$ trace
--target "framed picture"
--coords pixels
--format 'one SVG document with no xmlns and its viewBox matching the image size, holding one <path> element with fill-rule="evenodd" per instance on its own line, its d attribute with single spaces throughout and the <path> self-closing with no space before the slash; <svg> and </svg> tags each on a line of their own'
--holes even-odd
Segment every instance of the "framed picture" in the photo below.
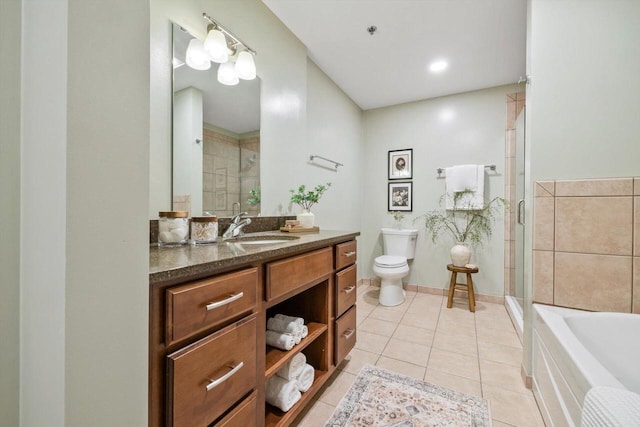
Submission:
<svg viewBox="0 0 640 427">
<path fill-rule="evenodd" d="M 397 179 L 412 179 L 412 149 L 406 149 L 402 150 L 393 150 L 388 152 L 388 179 L 392 180 Z"/>
<path fill-rule="evenodd" d="M 403 211 L 412 212 L 412 182 L 390 182 L 388 185 L 388 211 Z"/>
</svg>

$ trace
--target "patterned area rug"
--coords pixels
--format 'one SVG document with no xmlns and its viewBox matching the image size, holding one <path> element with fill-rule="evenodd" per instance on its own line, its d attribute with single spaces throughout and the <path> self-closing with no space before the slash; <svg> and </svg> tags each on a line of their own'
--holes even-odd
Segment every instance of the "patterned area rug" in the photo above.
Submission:
<svg viewBox="0 0 640 427">
<path fill-rule="evenodd" d="M 438 426 L 458 426 L 491 427 L 491 420 L 488 401 L 438 386 L 393 372 L 366 364 L 359 373 L 352 386 L 339 404 L 325 427 L 415 427 Z"/>
</svg>

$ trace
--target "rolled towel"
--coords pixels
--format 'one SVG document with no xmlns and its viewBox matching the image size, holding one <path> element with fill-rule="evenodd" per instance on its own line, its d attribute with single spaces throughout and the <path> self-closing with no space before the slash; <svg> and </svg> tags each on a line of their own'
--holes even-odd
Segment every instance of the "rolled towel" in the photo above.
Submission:
<svg viewBox="0 0 640 427">
<path fill-rule="evenodd" d="M 308 329 L 307 325 L 303 325 L 301 329 L 301 338 L 306 338 L 308 335 Z"/>
<path fill-rule="evenodd" d="M 274 375 L 268 379 L 266 387 L 265 400 L 270 404 L 279 408 L 283 411 L 286 412 L 291 409 L 294 404 L 301 398 L 301 394 L 297 387 L 296 381 L 293 380 L 289 381 L 277 375 Z"/>
<path fill-rule="evenodd" d="M 315 374 L 314 367 L 308 364 L 305 364 L 302 369 L 300 374 L 296 380 L 297 389 L 302 392 L 307 392 L 313 383 Z"/>
<path fill-rule="evenodd" d="M 269 330 L 266 330 L 266 343 L 271 346 L 279 349 L 288 351 L 294 347 L 295 343 L 295 339 L 292 335 Z"/>
<path fill-rule="evenodd" d="M 301 342 L 302 336 L 302 332 L 300 328 L 298 331 L 293 334 L 294 338 L 295 345 L 297 345 Z"/>
<path fill-rule="evenodd" d="M 301 326 L 304 325 L 304 320 L 302 317 L 298 317 L 290 316 L 282 314 L 276 314 L 274 317 L 277 319 L 282 319 L 286 321 L 287 323 L 290 322 L 294 322 Z"/>
<path fill-rule="evenodd" d="M 278 332 L 294 334 L 300 331 L 302 326 L 295 322 L 288 321 L 284 319 L 274 318 L 269 318 L 267 321 L 267 329 Z"/>
<path fill-rule="evenodd" d="M 298 353 L 277 372 L 277 375 L 285 379 L 289 380 L 293 380 L 297 378 L 300 374 L 306 363 L 306 356 L 302 353 Z"/>
</svg>

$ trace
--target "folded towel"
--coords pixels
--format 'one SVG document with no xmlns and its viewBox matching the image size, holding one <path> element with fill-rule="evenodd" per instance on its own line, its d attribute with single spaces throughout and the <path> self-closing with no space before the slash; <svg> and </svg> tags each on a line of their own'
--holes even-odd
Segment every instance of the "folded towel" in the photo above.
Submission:
<svg viewBox="0 0 640 427">
<path fill-rule="evenodd" d="M 267 329 L 274 331 L 279 332 L 294 334 L 300 332 L 301 326 L 297 322 L 289 321 L 279 318 L 269 318 L 267 321 Z"/>
<path fill-rule="evenodd" d="M 276 375 L 274 375 L 268 379 L 266 387 L 265 400 L 270 404 L 277 407 L 283 411 L 286 412 L 291 409 L 294 404 L 301 398 L 301 394 L 298 389 L 295 381 L 289 381 Z"/>
<path fill-rule="evenodd" d="M 484 165 L 463 165 L 461 166 L 455 166 L 451 168 L 447 168 L 446 175 L 446 197 L 445 205 L 446 209 L 471 210 L 479 210 L 484 208 Z M 464 179 L 455 178 L 451 184 L 448 179 L 449 175 L 449 169 L 452 169 L 451 173 L 456 177 L 460 175 L 454 172 L 458 168 L 465 168 Z M 473 183 L 465 187 L 461 187 L 461 182 L 467 183 L 467 179 L 469 175 L 466 171 L 470 171 L 473 167 Z M 455 202 L 455 194 L 466 190 L 470 190 L 473 192 L 464 194 Z"/>
<path fill-rule="evenodd" d="M 303 325 L 301 329 L 301 338 L 306 338 L 308 335 L 308 327 L 307 325 Z"/>
<path fill-rule="evenodd" d="M 587 393 L 583 405 L 581 427 L 617 427 L 636 426 L 640 425 L 640 395 L 628 390 L 605 386 L 598 386 L 590 389 Z"/>
<path fill-rule="evenodd" d="M 445 182 L 448 192 L 460 192 L 468 189 L 474 192 L 477 188 L 477 170 L 476 165 L 456 165 L 458 166 L 448 167 L 445 170 Z"/>
<path fill-rule="evenodd" d="M 307 392 L 313 383 L 315 374 L 314 367 L 310 365 L 305 363 L 300 374 L 296 380 L 297 389 L 302 392 Z"/>
<path fill-rule="evenodd" d="M 277 319 L 282 319 L 286 321 L 287 323 L 290 322 L 294 322 L 301 326 L 304 325 L 304 319 L 300 317 L 295 317 L 282 314 L 277 314 L 273 317 Z"/>
<path fill-rule="evenodd" d="M 289 380 L 293 380 L 297 378 L 300 374 L 302 370 L 306 363 L 306 356 L 302 353 L 298 353 L 277 372 L 277 375 L 285 379 Z"/>
<path fill-rule="evenodd" d="M 288 351 L 294 347 L 295 343 L 295 339 L 292 335 L 269 330 L 266 330 L 266 343 L 271 346 L 279 349 Z"/>
<path fill-rule="evenodd" d="M 300 328 L 294 333 L 293 334 L 295 345 L 297 345 L 301 342 L 302 338 L 302 329 Z"/>
</svg>

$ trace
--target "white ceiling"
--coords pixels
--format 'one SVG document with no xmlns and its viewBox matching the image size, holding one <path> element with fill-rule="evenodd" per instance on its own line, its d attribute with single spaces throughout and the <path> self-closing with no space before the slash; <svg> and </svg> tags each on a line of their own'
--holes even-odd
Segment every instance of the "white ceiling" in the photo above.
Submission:
<svg viewBox="0 0 640 427">
<path fill-rule="evenodd" d="M 513 83 L 525 74 L 526 0 L 262 0 L 278 18 L 307 46 L 309 56 L 342 90 L 364 110 Z M 449 62 L 448 69 L 439 74 L 430 73 L 427 66 L 436 59 L 443 59 Z M 378 30 L 371 36 L 366 29 L 374 24 Z"/>
</svg>

